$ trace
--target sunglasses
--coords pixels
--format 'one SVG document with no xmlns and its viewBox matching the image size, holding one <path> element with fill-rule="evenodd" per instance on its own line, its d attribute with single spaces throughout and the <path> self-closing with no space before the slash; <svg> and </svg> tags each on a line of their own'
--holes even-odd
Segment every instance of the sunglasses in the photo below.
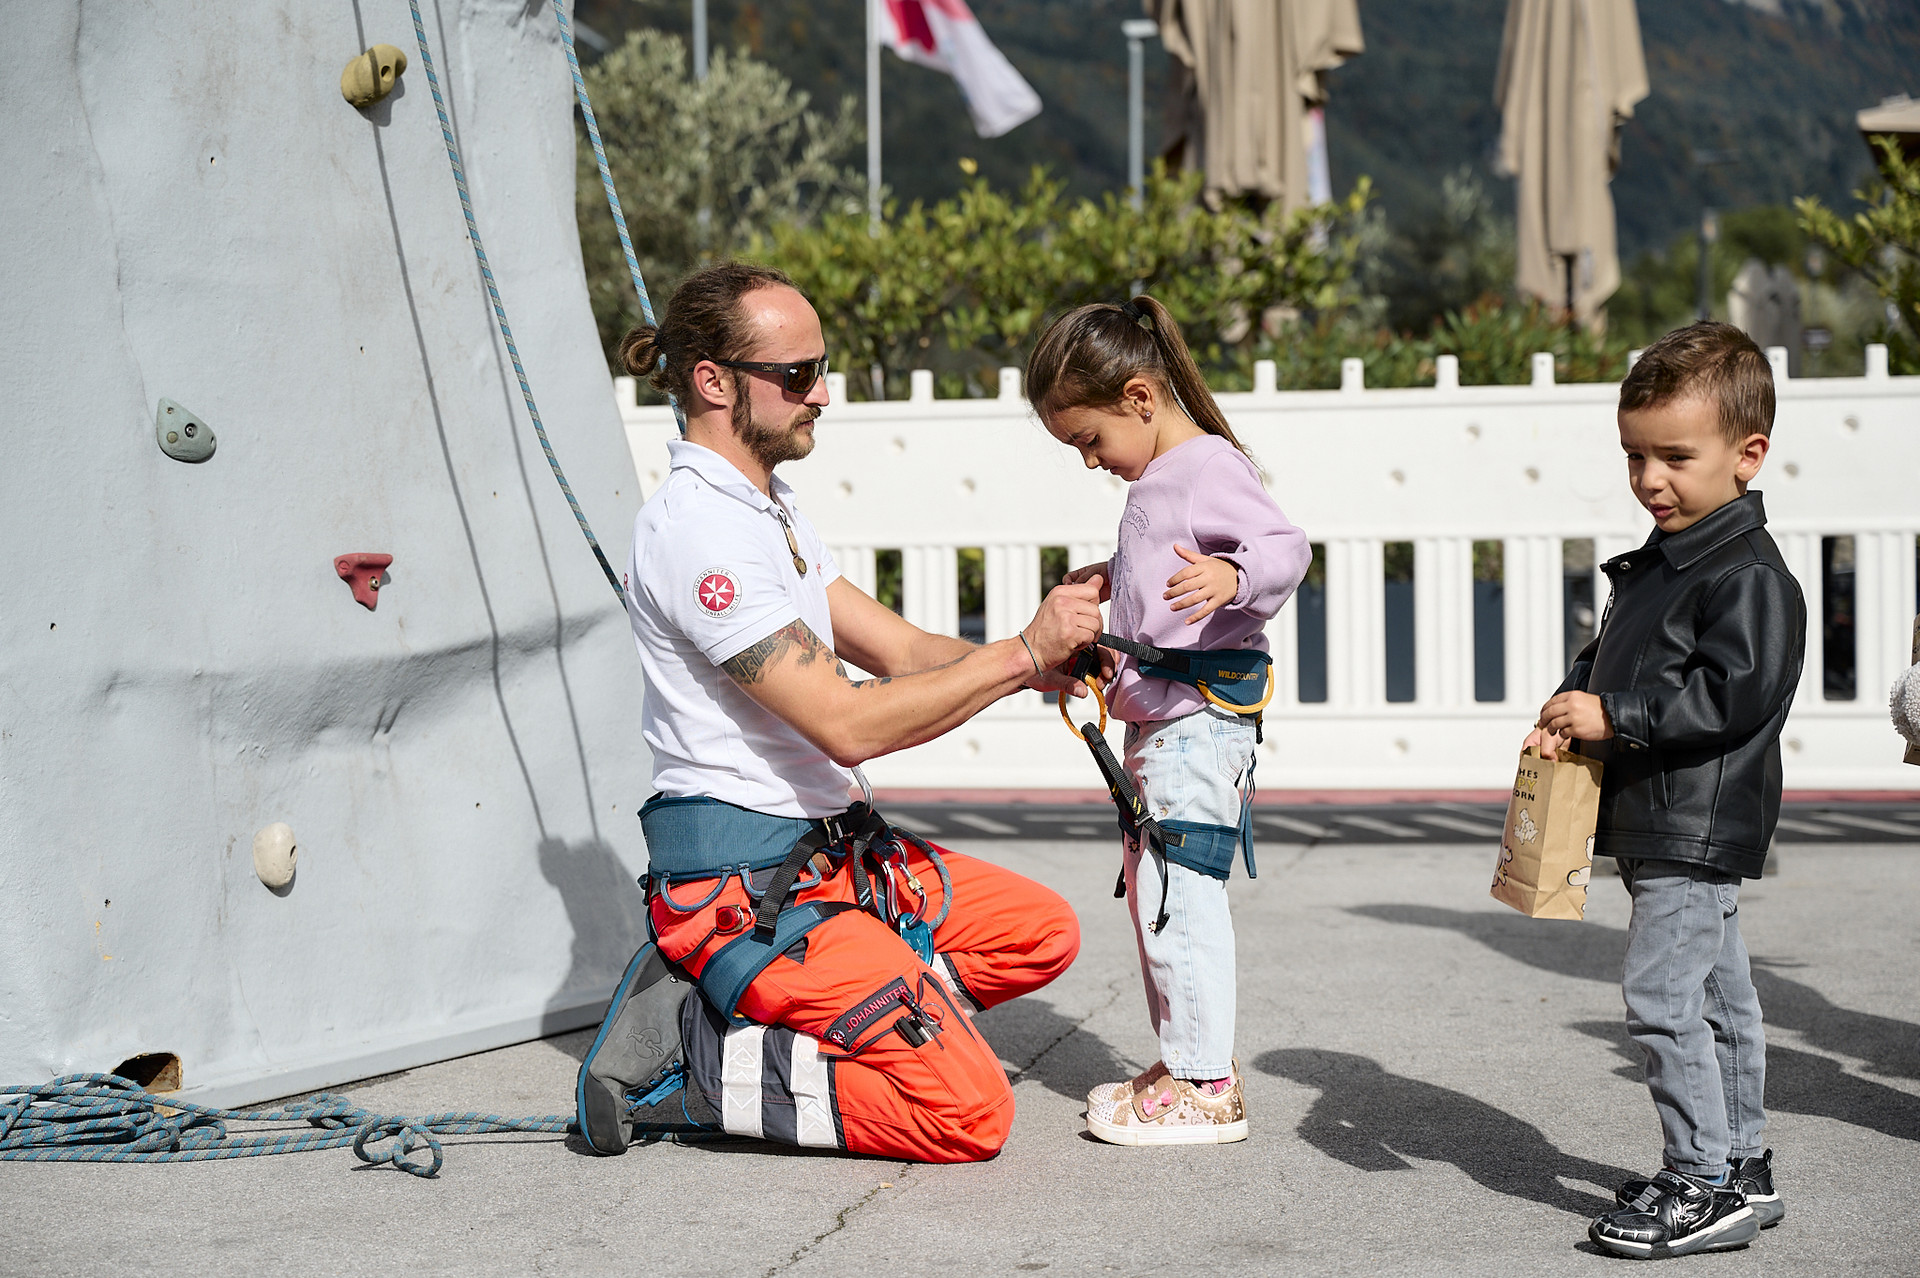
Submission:
<svg viewBox="0 0 1920 1278">
<path fill-rule="evenodd" d="M 829 360 L 825 355 L 817 359 L 794 362 L 762 362 L 714 359 L 713 363 L 728 368 L 781 375 L 783 388 L 787 393 L 797 396 L 805 396 L 828 370 Z"/>
</svg>

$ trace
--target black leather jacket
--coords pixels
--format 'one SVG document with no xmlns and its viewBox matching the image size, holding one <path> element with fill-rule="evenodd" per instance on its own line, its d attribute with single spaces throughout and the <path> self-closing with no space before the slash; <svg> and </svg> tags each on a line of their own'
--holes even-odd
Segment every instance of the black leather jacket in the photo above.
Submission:
<svg viewBox="0 0 1920 1278">
<path fill-rule="evenodd" d="M 1695 863 L 1748 878 L 1759 878 L 1777 821 L 1782 790 L 1779 736 L 1802 670 L 1807 615 L 1801 592 L 1768 532 L 1760 493 L 1751 491 L 1677 534 L 1656 534 L 1642 547 L 1604 563 L 1613 591 L 1598 637 L 1580 653 L 1560 691 L 1583 690 L 1599 695 L 1615 732 L 1613 740 L 1576 746 L 1605 763 L 1595 852 L 1608 855 Z"/>
</svg>

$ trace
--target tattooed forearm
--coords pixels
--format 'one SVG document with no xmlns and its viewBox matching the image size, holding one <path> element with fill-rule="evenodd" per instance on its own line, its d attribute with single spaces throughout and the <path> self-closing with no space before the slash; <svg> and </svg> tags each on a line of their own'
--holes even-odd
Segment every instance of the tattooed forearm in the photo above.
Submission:
<svg viewBox="0 0 1920 1278">
<path fill-rule="evenodd" d="M 830 650 L 804 622 L 796 620 L 722 663 L 721 669 L 739 685 L 748 686 L 759 682 L 769 668 L 776 664 L 791 650 L 797 650 L 799 665 L 808 665 Z"/>
<path fill-rule="evenodd" d="M 878 688 L 894 682 L 894 675 L 854 680 L 847 667 L 803 621 L 796 620 L 722 663 L 721 669 L 738 684 L 744 687 L 761 682 L 769 670 L 780 662 L 791 650 L 799 666 L 807 666 L 822 658 L 832 658 L 838 675 L 856 689 Z M 962 656 L 915 673 L 925 673 L 948 669 L 966 658 Z"/>
</svg>

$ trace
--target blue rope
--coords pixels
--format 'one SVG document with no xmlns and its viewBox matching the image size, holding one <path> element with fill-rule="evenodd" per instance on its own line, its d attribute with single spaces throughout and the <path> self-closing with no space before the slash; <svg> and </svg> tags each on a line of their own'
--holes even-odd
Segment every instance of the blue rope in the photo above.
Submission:
<svg viewBox="0 0 1920 1278">
<path fill-rule="evenodd" d="M 409 0 L 419 48 L 456 184 L 469 235 L 495 315 L 536 434 L 551 469 L 583 533 L 613 590 L 626 608 L 627 595 L 598 542 L 560 466 L 543 425 L 508 320 L 504 306 L 483 245 L 464 172 L 428 44 L 418 0 Z"/>
<path fill-rule="evenodd" d="M 576 51 L 570 23 L 565 11 L 564 0 L 553 0 L 553 7 L 563 39 L 578 101 L 581 107 L 600 176 L 625 259 L 640 305 L 643 323 L 656 325 L 655 315 L 630 236 Z M 668 396 L 681 435 L 687 433 L 684 412 L 674 397 Z"/>
<path fill-rule="evenodd" d="M 41 1085 L 0 1087 L 0 1161 L 154 1162 L 207 1161 L 347 1147 L 369 1165 L 389 1164 L 409 1174 L 432 1179 L 444 1164 L 443 1148 L 435 1136 L 514 1132 L 565 1134 L 576 1130 L 572 1120 L 560 1115 L 515 1119 L 471 1112 L 406 1117 L 376 1114 L 355 1106 L 339 1095 L 324 1094 L 269 1110 L 238 1111 L 155 1097 L 135 1083 L 116 1075 L 84 1073 L 63 1076 Z M 229 1135 L 227 1123 L 306 1123 L 312 1128 Z M 424 1149 L 424 1158 L 408 1157 Z"/>
</svg>

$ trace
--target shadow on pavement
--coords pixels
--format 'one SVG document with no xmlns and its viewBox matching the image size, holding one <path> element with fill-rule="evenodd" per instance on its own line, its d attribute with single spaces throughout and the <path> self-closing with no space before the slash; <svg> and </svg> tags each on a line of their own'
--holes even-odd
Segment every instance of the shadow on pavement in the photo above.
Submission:
<svg viewBox="0 0 1920 1278">
<path fill-rule="evenodd" d="M 1326 1155 L 1365 1172 L 1409 1170 L 1408 1158 L 1451 1163 L 1487 1189 L 1588 1217 L 1613 1209 L 1612 1189 L 1632 1173 L 1562 1152 L 1534 1126 L 1466 1094 L 1391 1073 L 1371 1059 L 1351 1053 L 1305 1048 L 1268 1051 L 1254 1059 L 1256 1069 L 1318 1089 L 1321 1093 L 1298 1128 L 1298 1135 Z M 1604 1195 L 1565 1188 L 1561 1178 L 1596 1186 Z"/>
<path fill-rule="evenodd" d="M 1589 922 L 1576 925 L 1546 925 L 1510 912 L 1460 910 L 1412 904 L 1377 904 L 1349 908 L 1348 913 L 1389 923 L 1446 929 L 1458 932 L 1514 960 L 1561 975 L 1616 985 L 1621 981 L 1626 931 Z M 1789 965 L 1755 957 L 1752 972 L 1766 1024 L 1797 1032 L 1816 1047 L 1863 1061 L 1870 1072 L 1901 1078 L 1920 1078 L 1920 1025 L 1839 1006 L 1814 987 L 1780 974 Z"/>
<path fill-rule="evenodd" d="M 1038 999 L 1023 996 L 978 1014 L 975 1025 L 1003 1060 L 1015 1064 L 1013 1082 L 1033 1079 L 1058 1095 L 1080 1102 L 1094 1086 L 1131 1078 L 1140 1068 L 1123 1060 L 1106 1043 Z"/>
<path fill-rule="evenodd" d="M 1767 1069 L 1765 1100 L 1766 1109 L 1832 1119 L 1901 1139 L 1920 1142 L 1920 1098 L 1850 1073 L 1831 1058 L 1769 1042 L 1766 1053 Z M 1637 1083 L 1644 1078 L 1639 1049 L 1628 1038 L 1622 1023 L 1587 1021 L 1572 1024 L 1571 1028 L 1609 1043 L 1627 1063 L 1614 1072 Z"/>
</svg>

